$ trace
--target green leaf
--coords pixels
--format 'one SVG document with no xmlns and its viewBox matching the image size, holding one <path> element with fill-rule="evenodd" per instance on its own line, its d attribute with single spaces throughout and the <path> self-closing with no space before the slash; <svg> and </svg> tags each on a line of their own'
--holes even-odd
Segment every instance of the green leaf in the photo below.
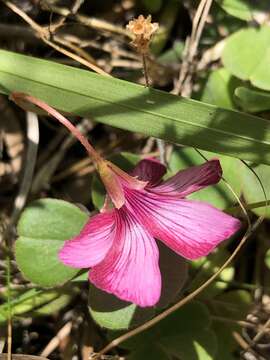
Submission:
<svg viewBox="0 0 270 360">
<path fill-rule="evenodd" d="M 145 8 L 149 13 L 153 13 L 157 12 L 161 9 L 162 5 L 162 0 L 141 0 Z"/>
<path fill-rule="evenodd" d="M 124 81 L 102 76 L 83 70 L 48 61 L 33 58 L 1 50 L 0 55 L 0 92 L 7 94 L 15 90 L 32 94 L 62 111 L 84 116 L 90 116 L 101 122 L 134 132 L 140 132 L 146 135 L 164 139 L 169 141 L 242 158 L 248 160 L 270 164 L 270 125 L 267 120 L 238 112 L 224 109 L 193 100 L 181 98 L 177 96 Z M 241 51 L 245 48 L 241 43 Z M 264 74 L 264 79 L 268 76 Z"/>
<path fill-rule="evenodd" d="M 241 163 L 239 174 L 239 179 L 242 183 L 244 197 L 247 203 L 255 203 L 265 201 L 264 193 L 258 180 L 253 173 L 248 167 Z M 270 197 L 270 181 L 269 183 L 270 175 L 270 167 L 265 165 L 255 165 L 251 166 L 258 176 L 263 185 L 268 200 Z M 270 210 L 269 205 L 266 210 L 264 205 L 263 207 L 255 208 L 251 209 L 254 213 L 260 216 L 265 214 L 269 219 L 270 215 Z"/>
<path fill-rule="evenodd" d="M 230 74 L 229 70 L 223 68 L 216 70 L 212 71 L 209 76 L 204 88 L 201 99 L 204 102 L 215 105 L 225 108 L 232 109 L 236 107 L 233 101 L 233 96 L 235 88 L 240 85 L 241 81 Z"/>
<path fill-rule="evenodd" d="M 226 184 L 221 180 L 217 185 L 211 186 L 194 193 L 189 196 L 189 198 L 207 202 L 221 209 L 225 209 L 235 203 L 236 199 Z M 238 159 L 234 159 L 226 156 L 202 151 L 202 154 L 208 159 L 217 158 L 220 160 L 223 171 L 223 175 L 226 180 L 233 188 L 237 195 L 239 195 L 241 190 L 241 184 L 239 181 L 239 167 L 241 163 Z M 169 164 L 169 169 L 173 174 L 180 170 L 190 166 L 202 164 L 205 160 L 197 151 L 191 148 L 181 148 L 173 151 Z"/>
<path fill-rule="evenodd" d="M 235 360 L 235 357 L 233 353 L 238 347 L 238 345 L 234 339 L 233 336 L 233 331 L 239 331 L 240 327 L 236 325 L 232 324 L 228 324 L 220 321 L 213 321 L 213 326 L 218 342 L 218 346 L 217 350 L 216 359 L 221 360 Z"/>
<path fill-rule="evenodd" d="M 127 329 L 138 325 L 145 322 L 155 314 L 153 308 L 140 308 L 133 304 L 123 301 L 112 295 L 102 291 L 91 284 L 89 294 L 89 310 L 92 317 L 100 326 L 112 330 L 116 330 Z"/>
<path fill-rule="evenodd" d="M 268 249 L 265 255 L 265 264 L 269 270 L 270 268 L 270 249 Z"/>
<path fill-rule="evenodd" d="M 174 301 L 179 294 L 187 279 L 187 268 L 188 266 L 186 260 L 180 257 L 161 243 L 158 243 L 160 254 L 160 267 L 162 278 L 162 288 L 160 300 L 155 307 L 149 308 L 140 308 L 133 304 L 120 300 L 113 295 L 104 292 L 91 285 L 89 295 L 89 310 L 92 317 L 100 326 L 113 330 L 127 329 L 138 325 L 153 317 L 156 308 L 164 308 Z"/>
<path fill-rule="evenodd" d="M 229 14 L 240 19 L 244 20 L 249 21 L 253 20 L 255 15 L 261 11 L 269 11 L 269 5 L 268 1 L 262 0 L 257 1 L 251 0 L 216 0 L 217 3 Z"/>
<path fill-rule="evenodd" d="M 30 314 L 33 316 L 48 315 L 54 313 L 58 311 L 69 303 L 72 297 L 76 292 L 75 288 L 67 287 L 57 290 L 43 290 L 33 289 L 20 293 L 18 292 L 11 301 L 12 314 L 14 317 L 25 314 Z M 9 312 L 9 306 L 7 302 L 0 306 L 0 324 L 7 321 Z"/>
<path fill-rule="evenodd" d="M 192 336 L 187 336 L 187 334 L 180 334 L 161 339 L 161 343 L 162 347 L 166 348 L 167 352 L 172 355 L 178 358 L 188 360 L 214 360 L 217 349 L 217 340 L 214 332 L 210 330 L 204 330 L 204 331 L 192 334 Z"/>
<path fill-rule="evenodd" d="M 158 308 L 162 308 L 166 307 L 176 300 L 177 296 L 179 296 L 181 290 L 185 284 L 188 276 L 188 265 L 185 259 L 181 257 L 167 247 L 167 246 L 160 242 L 158 244 L 160 255 L 159 262 L 162 280 L 162 287 L 161 296 L 159 301 L 156 306 Z"/>
<path fill-rule="evenodd" d="M 145 344 L 145 346 L 143 346 L 133 352 L 129 355 L 127 359 L 130 360 L 171 360 L 171 357 L 157 344 Z"/>
<path fill-rule="evenodd" d="M 25 278 L 36 284 L 45 287 L 50 287 L 60 285 L 74 277 L 78 273 L 79 269 L 73 269 L 62 264 L 58 259 L 57 255 L 64 242 L 78 234 L 89 217 L 77 207 L 65 201 L 52 199 L 43 199 L 34 202 L 27 207 L 23 212 L 20 218 L 17 229 L 19 237 L 16 242 L 15 247 L 16 260 L 18 266 Z"/>
<path fill-rule="evenodd" d="M 121 346 L 130 350 L 135 350 L 135 353 L 139 351 L 143 353 L 144 349 L 150 346 L 161 346 L 168 356 L 171 356 L 187 360 L 206 360 L 215 359 L 215 354 L 217 350 L 217 342 L 215 334 L 210 328 L 210 315 L 206 306 L 196 301 L 187 304 L 172 314 L 152 328 L 138 335 L 122 344 Z"/>
<path fill-rule="evenodd" d="M 211 313 L 223 318 L 227 319 L 238 320 L 244 320 L 249 311 L 252 304 L 252 299 L 250 293 L 245 290 L 232 290 L 219 295 L 211 302 Z"/>
<path fill-rule="evenodd" d="M 252 112 L 256 113 L 257 112 L 265 111 L 270 109 L 270 93 L 268 92 L 259 91 L 254 89 L 250 89 L 245 87 L 239 87 L 235 89 L 235 97 L 237 102 L 245 111 Z"/>
<path fill-rule="evenodd" d="M 270 37 L 270 27 L 266 26 L 263 26 L 259 28 L 251 28 L 243 29 L 235 33 L 228 38 L 223 52 L 222 59 L 225 67 L 235 76 L 243 80 L 248 80 L 256 87 L 266 90 L 270 90 L 270 75 L 269 71 L 270 45 L 269 39 Z"/>
<path fill-rule="evenodd" d="M 222 248 L 218 248 L 218 250 L 207 257 L 192 262 L 192 267 L 199 271 L 192 281 L 190 285 L 189 290 L 191 292 L 197 288 L 203 283 L 211 276 L 219 270 L 219 269 L 229 257 L 229 253 L 226 249 Z M 200 294 L 200 298 L 208 299 L 215 296 L 221 292 L 223 292 L 228 286 L 229 281 L 233 280 L 234 274 L 234 266 L 229 266 L 221 272 L 216 281 L 212 283 Z M 217 281 L 220 279 L 222 281 Z"/>
</svg>

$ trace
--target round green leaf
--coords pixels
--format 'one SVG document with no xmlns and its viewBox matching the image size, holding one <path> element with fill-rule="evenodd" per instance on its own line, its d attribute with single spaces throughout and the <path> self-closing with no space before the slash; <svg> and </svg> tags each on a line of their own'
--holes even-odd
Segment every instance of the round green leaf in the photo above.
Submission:
<svg viewBox="0 0 270 360">
<path fill-rule="evenodd" d="M 270 27 L 266 26 L 263 26 L 259 28 L 253 28 L 243 29 L 235 33 L 228 38 L 223 52 L 222 59 L 225 67 L 235 76 L 243 80 L 248 80 L 256 87 L 266 90 L 270 90 L 270 77 L 269 68 L 270 46 Z"/>
<path fill-rule="evenodd" d="M 128 360 L 171 360 L 171 356 L 168 355 L 162 347 L 157 344 L 151 343 L 146 343 L 142 346 L 137 349 L 128 356 Z"/>
<path fill-rule="evenodd" d="M 214 360 L 217 358 L 215 356 L 217 352 L 217 339 L 215 333 L 208 329 L 201 332 L 193 333 L 179 334 L 161 339 L 160 342 L 163 348 L 166 348 L 166 351 L 177 358 L 191 360 Z"/>
<path fill-rule="evenodd" d="M 257 13 L 261 11 L 269 11 L 269 2 L 264 0 L 255 1 L 253 0 L 216 0 L 217 3 L 229 14 L 240 19 L 244 20 L 249 21 L 253 20 Z"/>
<path fill-rule="evenodd" d="M 235 77 L 231 75 L 231 74 L 226 68 L 220 68 L 222 69 L 215 70 L 211 72 L 208 78 L 202 93 L 201 100 L 204 102 L 215 105 L 225 108 L 232 109 L 236 107 L 233 101 L 233 94 L 236 87 L 240 85 L 241 81 Z"/>
<path fill-rule="evenodd" d="M 20 218 L 17 229 L 19 237 L 16 242 L 15 247 L 16 260 L 19 268 L 25 277 L 32 282 L 44 287 L 50 287 L 63 284 L 75 276 L 79 270 L 68 267 L 62 264 L 58 259 L 57 253 L 63 245 L 65 240 L 68 240 L 78 234 L 89 217 L 77 207 L 65 201 L 52 199 L 41 199 L 30 204 L 23 212 Z"/>
<path fill-rule="evenodd" d="M 140 308 L 135 305 L 121 300 L 112 295 L 102 291 L 91 285 L 89 295 L 89 310 L 92 317 L 100 326 L 112 330 L 116 330 L 127 329 L 138 325 L 145 322 L 155 314 L 153 308 Z"/>
<path fill-rule="evenodd" d="M 265 111 L 270 109 L 270 93 L 268 92 L 259 91 L 254 89 L 250 89 L 245 87 L 239 87 L 235 89 L 235 98 L 237 102 L 245 111 L 252 112 L 260 112 Z"/>
<path fill-rule="evenodd" d="M 160 253 L 159 262 L 162 279 L 162 287 L 161 296 L 159 301 L 155 307 L 162 308 L 167 306 L 174 301 L 179 294 L 185 283 L 187 279 L 188 273 L 188 264 L 186 260 L 175 253 L 162 243 L 158 241 L 159 251 Z"/>
</svg>

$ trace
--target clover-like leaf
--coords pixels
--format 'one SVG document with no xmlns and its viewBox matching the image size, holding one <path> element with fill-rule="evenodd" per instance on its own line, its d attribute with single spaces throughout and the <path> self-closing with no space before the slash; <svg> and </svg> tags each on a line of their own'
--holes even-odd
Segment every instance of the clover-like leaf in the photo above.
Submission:
<svg viewBox="0 0 270 360">
<path fill-rule="evenodd" d="M 270 90 L 270 75 L 268 70 L 269 66 L 270 44 L 269 40 L 270 36 L 270 27 L 266 26 L 263 26 L 259 28 L 253 28 L 243 29 L 236 32 L 227 39 L 222 58 L 224 65 L 233 75 L 243 80 L 248 80 L 256 87 L 266 90 Z"/>
<path fill-rule="evenodd" d="M 73 269 L 62 264 L 58 259 L 58 252 L 63 245 L 65 240 L 68 240 L 78 234 L 89 217 L 77 207 L 65 201 L 52 199 L 41 199 L 30 204 L 23 212 L 20 218 L 17 229 L 19 237 L 16 242 L 15 249 L 16 259 L 18 266 L 25 278 L 38 285 L 45 287 L 50 287 L 62 284 L 74 277 L 78 273 L 79 269 Z"/>
<path fill-rule="evenodd" d="M 91 284 L 89 294 L 89 310 L 92 317 L 100 326 L 112 330 L 118 330 L 127 329 L 138 325 L 145 322 L 154 315 L 154 308 L 140 308 L 135 305 L 125 301 L 123 301 L 114 296 L 96 288 L 96 287 Z"/>
<path fill-rule="evenodd" d="M 255 89 L 251 89 L 246 87 L 239 87 L 235 89 L 235 98 L 237 103 L 246 111 L 255 113 L 265 111 L 270 109 L 270 92 L 260 91 Z"/>
</svg>

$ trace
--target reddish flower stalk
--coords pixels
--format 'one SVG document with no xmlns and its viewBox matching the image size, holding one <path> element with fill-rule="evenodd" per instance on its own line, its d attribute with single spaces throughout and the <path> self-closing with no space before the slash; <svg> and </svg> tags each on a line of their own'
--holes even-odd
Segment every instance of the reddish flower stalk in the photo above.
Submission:
<svg viewBox="0 0 270 360">
<path fill-rule="evenodd" d="M 14 92 L 10 95 L 10 99 L 23 108 L 24 108 L 27 102 L 31 103 L 42 109 L 46 112 L 51 115 L 55 118 L 61 123 L 79 140 L 95 163 L 96 164 L 103 160 L 93 147 L 89 142 L 77 128 L 68 120 L 56 110 L 44 102 L 30 95 L 23 93 L 18 92 Z"/>
<path fill-rule="evenodd" d="M 80 141 L 92 159 L 97 170 L 116 208 L 121 208 L 125 201 L 122 185 L 119 177 L 135 189 L 141 189 L 147 184 L 130 176 L 115 165 L 103 159 L 97 152 L 82 133 L 67 119 L 55 109 L 50 106 L 41 100 L 27 94 L 18 92 L 13 92 L 10 97 L 16 104 L 25 109 L 28 110 L 27 103 L 33 104 L 42 109 L 55 118 L 62 124 Z"/>
</svg>

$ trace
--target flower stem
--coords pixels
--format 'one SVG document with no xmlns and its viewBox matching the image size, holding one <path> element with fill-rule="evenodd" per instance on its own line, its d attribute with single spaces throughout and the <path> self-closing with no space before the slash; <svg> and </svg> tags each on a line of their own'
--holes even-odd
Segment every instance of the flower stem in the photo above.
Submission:
<svg viewBox="0 0 270 360">
<path fill-rule="evenodd" d="M 26 101 L 33 104 L 42 109 L 55 118 L 69 130 L 81 143 L 84 147 L 90 156 L 92 157 L 95 164 L 96 165 L 102 161 L 103 161 L 102 157 L 100 156 L 86 138 L 72 123 L 56 110 L 41 100 L 29 95 L 22 93 L 17 92 L 13 92 L 10 96 L 11 101 L 12 100 L 20 106 L 24 108 L 24 102 Z"/>
<path fill-rule="evenodd" d="M 149 77 L 148 76 L 148 72 L 146 58 L 146 54 L 143 53 L 142 56 L 143 72 L 145 79 L 145 85 L 146 87 L 150 87 Z"/>
</svg>

